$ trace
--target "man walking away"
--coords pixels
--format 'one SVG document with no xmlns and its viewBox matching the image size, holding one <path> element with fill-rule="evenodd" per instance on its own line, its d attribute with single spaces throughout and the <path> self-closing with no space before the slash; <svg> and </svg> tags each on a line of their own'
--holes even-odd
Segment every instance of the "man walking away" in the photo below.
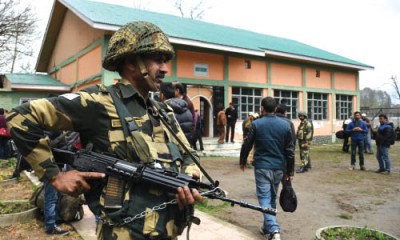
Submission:
<svg viewBox="0 0 400 240">
<path fill-rule="evenodd" d="M 391 143 L 391 141 L 394 141 L 393 137 L 395 136 L 394 134 L 394 130 L 393 123 L 389 122 L 388 121 L 388 117 L 384 114 L 380 114 L 379 117 L 380 126 L 379 126 L 376 137 L 377 152 L 376 155 L 377 161 L 378 159 L 379 169 L 375 172 L 385 174 L 390 174 L 391 170 L 391 161 L 389 157 L 389 150 Z"/>
<path fill-rule="evenodd" d="M 237 114 L 237 110 L 234 106 L 232 102 L 231 103 L 230 101 L 229 106 L 226 110 L 225 113 L 227 120 L 226 131 L 226 135 L 225 142 L 228 142 L 229 136 L 229 134 L 231 134 L 230 139 L 231 142 L 234 143 L 235 127 L 238 115 Z"/>
<path fill-rule="evenodd" d="M 307 119 L 307 113 L 303 111 L 298 112 L 298 116 L 301 122 L 300 123 L 298 127 L 297 134 L 297 138 L 299 141 L 299 145 L 301 164 L 300 168 L 295 172 L 297 173 L 303 173 L 307 171 L 311 168 L 310 155 L 310 147 L 313 134 L 313 128 L 311 123 Z"/>
<path fill-rule="evenodd" d="M 356 155 L 357 147 L 358 149 L 360 165 L 360 170 L 365 170 L 364 163 L 364 140 L 366 133 L 367 135 L 368 130 L 367 126 L 365 122 L 361 120 L 361 113 L 357 111 L 358 112 L 354 112 L 354 117 L 353 121 L 349 123 L 346 129 L 346 133 L 347 132 L 350 134 L 351 138 L 351 162 L 350 171 L 355 169 Z"/>
<path fill-rule="evenodd" d="M 244 171 L 248 155 L 254 144 L 255 148 L 253 165 L 255 169 L 256 192 L 260 206 L 270 208 L 276 208 L 276 201 L 278 188 L 282 179 L 288 180 L 293 178 L 294 172 L 294 156 L 295 147 L 292 140 L 292 134 L 290 124 L 274 115 L 276 107 L 275 99 L 271 97 L 266 97 L 261 101 L 262 117 L 254 121 L 242 146 L 240 157 L 240 169 Z M 264 214 L 264 222 L 259 231 L 269 239 L 280 240 L 280 227 L 274 215 Z"/>
</svg>

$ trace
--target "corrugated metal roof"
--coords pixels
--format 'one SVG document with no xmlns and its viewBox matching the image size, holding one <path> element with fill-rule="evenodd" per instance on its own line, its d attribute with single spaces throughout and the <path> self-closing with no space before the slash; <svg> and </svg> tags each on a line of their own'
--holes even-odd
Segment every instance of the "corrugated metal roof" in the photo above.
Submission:
<svg viewBox="0 0 400 240">
<path fill-rule="evenodd" d="M 84 0 L 59 0 L 64 4 L 71 9 L 81 17 L 85 18 L 94 24 L 120 26 L 132 21 L 149 21 L 159 26 L 171 37 L 182 39 L 191 40 L 231 47 L 263 52 L 267 50 L 301 56 L 347 64 L 368 68 L 373 68 L 373 67 L 357 61 L 293 40 L 258 33 L 241 29 L 219 25 L 197 20 L 189 19 L 171 15 L 136 9 L 123 6 Z"/>
<path fill-rule="evenodd" d="M 63 83 L 48 75 L 42 74 L 29 74 L 16 73 L 12 74 L 5 74 L 6 78 L 13 84 L 28 85 L 39 85 L 52 86 L 56 86 L 69 87 L 69 86 Z"/>
</svg>

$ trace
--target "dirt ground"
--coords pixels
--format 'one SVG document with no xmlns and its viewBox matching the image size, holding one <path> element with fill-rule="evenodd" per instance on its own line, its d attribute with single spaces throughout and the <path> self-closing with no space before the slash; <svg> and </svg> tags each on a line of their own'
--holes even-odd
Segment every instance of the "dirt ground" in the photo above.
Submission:
<svg viewBox="0 0 400 240">
<path fill-rule="evenodd" d="M 365 154 L 365 165 L 368 171 L 360 171 L 358 167 L 353 171 L 349 170 L 350 160 L 350 154 L 341 152 L 341 146 L 337 144 L 333 145 L 311 146 L 312 170 L 306 173 L 295 175 L 293 183 L 298 199 L 298 209 L 293 213 L 284 213 L 278 205 L 277 221 L 281 226 L 281 238 L 287 240 L 309 240 L 314 239 L 316 230 L 322 227 L 337 225 L 349 225 L 373 228 L 400 237 L 400 145 L 398 141 L 395 146 L 389 150 L 392 163 L 392 172 L 389 176 L 373 172 L 377 169 L 378 164 L 374 155 Z M 238 163 L 238 158 L 215 158 L 202 158 L 202 164 L 215 180 L 220 180 L 222 188 L 229 192 L 229 197 L 243 200 L 253 203 L 258 203 L 255 192 L 254 173 L 253 169 L 246 169 L 244 173 L 239 170 Z M 227 208 L 213 214 L 215 216 L 242 227 L 254 233 L 254 239 L 263 239 L 257 231 L 262 222 L 262 213 L 236 206 L 232 208 Z M 299 165 L 299 159 L 295 162 Z"/>
<path fill-rule="evenodd" d="M 400 238 L 400 141 L 390 151 L 392 163 L 392 175 L 385 175 L 374 173 L 377 168 L 377 162 L 374 155 L 365 155 L 365 164 L 368 171 L 349 170 L 350 154 L 341 152 L 341 145 L 312 146 L 311 153 L 313 167 L 311 171 L 303 174 L 296 174 L 293 183 L 299 202 L 297 210 L 293 213 L 283 213 L 279 206 L 277 217 L 281 227 L 281 235 L 284 240 L 314 240 L 316 230 L 322 227 L 336 225 L 351 225 L 363 227 L 365 226 L 387 232 Z M 253 169 L 247 169 L 243 173 L 238 166 L 238 158 L 226 157 L 204 157 L 200 160 L 203 166 L 215 180 L 219 180 L 222 188 L 228 192 L 228 196 L 235 199 L 243 200 L 257 205 Z M 252 239 L 263 239 L 257 231 L 262 222 L 262 213 L 236 206 L 223 209 L 212 215 L 246 229 L 254 234 Z M 43 231 L 43 222 L 39 219 L 25 224 L 20 224 L 5 228 L 0 228 L 0 239 L 58 239 L 46 237 Z M 0 200 L 10 199 L 12 187 L 8 186 L 0 189 Z M 79 235 L 73 231 L 72 226 L 63 224 L 63 228 L 72 230 L 71 235 L 62 239 L 80 239 Z M 33 190 L 28 187 L 24 187 L 17 191 L 21 196 L 25 196 Z"/>
</svg>

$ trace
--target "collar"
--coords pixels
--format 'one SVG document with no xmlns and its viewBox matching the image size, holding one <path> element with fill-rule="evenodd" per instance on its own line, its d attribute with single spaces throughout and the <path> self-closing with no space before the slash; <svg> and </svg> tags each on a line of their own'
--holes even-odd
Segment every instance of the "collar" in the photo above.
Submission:
<svg viewBox="0 0 400 240">
<path fill-rule="evenodd" d="M 119 84 L 118 83 L 121 92 L 122 98 L 127 99 L 125 98 L 129 98 L 135 95 L 139 95 L 138 91 L 132 86 L 128 80 L 124 79 L 123 78 Z"/>
</svg>

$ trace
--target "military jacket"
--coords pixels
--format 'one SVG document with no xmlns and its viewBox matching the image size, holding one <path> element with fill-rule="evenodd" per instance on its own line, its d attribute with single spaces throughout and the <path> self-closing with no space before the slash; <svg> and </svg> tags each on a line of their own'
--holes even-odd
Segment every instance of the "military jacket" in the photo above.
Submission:
<svg viewBox="0 0 400 240">
<path fill-rule="evenodd" d="M 80 133 L 82 145 L 93 144 L 93 151 L 113 153 L 122 159 L 130 161 L 141 161 L 132 142 L 132 137 L 125 137 L 122 128 L 121 122 L 113 101 L 108 91 L 103 85 L 91 87 L 78 93 L 70 93 L 52 98 L 35 100 L 15 108 L 8 114 L 7 118 L 12 137 L 21 153 L 30 164 L 38 177 L 42 180 L 47 180 L 57 175 L 59 170 L 54 162 L 48 139 L 42 131 L 70 130 Z M 127 80 L 123 80 L 112 87 L 131 115 L 152 153 L 151 160 L 157 161 L 165 168 L 175 171 L 190 174 L 200 172 L 188 155 L 183 153 L 183 147 L 177 146 L 182 154 L 182 158 L 172 158 L 165 143 L 170 143 L 178 146 L 177 142 L 160 122 L 151 117 L 148 112 L 148 105 L 143 97 L 131 86 Z M 127 184 L 123 208 L 115 210 L 105 209 L 103 203 L 105 181 L 92 182 L 92 188 L 85 196 L 91 210 L 105 220 L 117 223 L 126 218 L 150 209 L 154 206 L 175 198 L 174 194 L 167 193 L 154 186 L 142 183 L 133 183 Z M 121 239 L 163 239 L 174 238 L 182 229 L 182 213 L 176 205 L 169 205 L 165 210 L 147 212 L 145 218 L 134 221 L 120 227 L 114 227 L 114 233 Z M 190 149 L 190 146 L 178 124 L 173 127 L 183 143 Z M 172 110 L 161 104 L 173 117 Z M 97 236 L 102 239 L 101 230 Z"/>
<path fill-rule="evenodd" d="M 311 141 L 312 139 L 312 126 L 310 122 L 305 119 L 302 121 L 301 121 L 298 127 L 297 134 L 297 139 L 300 141 Z"/>
</svg>

